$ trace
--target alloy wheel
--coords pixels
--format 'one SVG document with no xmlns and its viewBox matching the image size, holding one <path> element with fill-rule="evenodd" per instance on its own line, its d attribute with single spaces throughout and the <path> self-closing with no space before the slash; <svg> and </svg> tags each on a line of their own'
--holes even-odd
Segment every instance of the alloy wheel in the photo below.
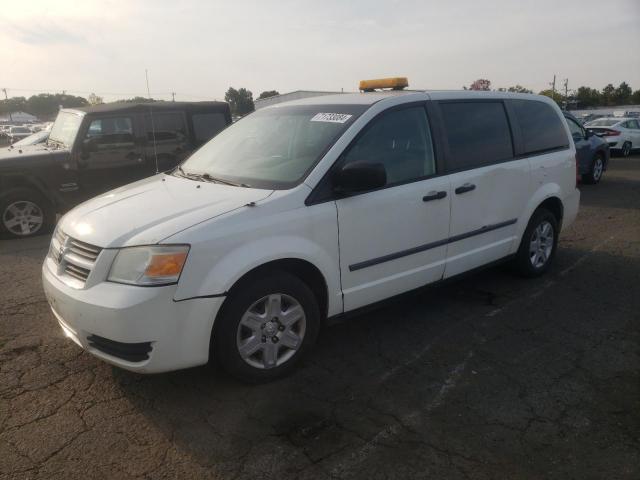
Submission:
<svg viewBox="0 0 640 480">
<path fill-rule="evenodd" d="M 595 160 L 592 174 L 593 178 L 596 182 L 599 181 L 602 175 L 603 171 L 603 162 L 601 158 L 597 157 Z"/>
<path fill-rule="evenodd" d="M 545 220 L 538 225 L 533 232 L 530 243 L 529 254 L 530 261 L 534 268 L 538 269 L 543 267 L 546 264 L 550 257 L 554 246 L 554 229 L 550 222 Z"/>
<path fill-rule="evenodd" d="M 236 345 L 241 358 L 248 364 L 255 368 L 262 369 L 274 368 L 283 364 L 292 358 L 302 345 L 306 329 L 306 316 L 303 308 L 299 302 L 291 296 L 279 293 L 275 293 L 261 298 L 250 306 L 243 315 L 238 326 L 236 340 Z"/>
<path fill-rule="evenodd" d="M 3 227 L 10 232 L 18 236 L 27 236 L 32 235 L 40 230 L 44 222 L 44 214 L 41 208 L 36 204 L 30 201 L 22 200 L 18 200 L 8 205 L 5 209 L 2 216 Z"/>
</svg>

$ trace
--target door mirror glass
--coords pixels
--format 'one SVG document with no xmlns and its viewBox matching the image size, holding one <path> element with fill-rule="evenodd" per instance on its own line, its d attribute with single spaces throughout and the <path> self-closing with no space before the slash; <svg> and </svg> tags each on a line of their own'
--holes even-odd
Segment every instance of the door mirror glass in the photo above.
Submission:
<svg viewBox="0 0 640 480">
<path fill-rule="evenodd" d="M 374 163 L 359 161 L 348 163 L 342 167 L 333 175 L 333 190 L 338 193 L 351 193 L 367 191 L 383 187 L 386 185 L 387 179 L 385 168 L 381 163 Z"/>
</svg>

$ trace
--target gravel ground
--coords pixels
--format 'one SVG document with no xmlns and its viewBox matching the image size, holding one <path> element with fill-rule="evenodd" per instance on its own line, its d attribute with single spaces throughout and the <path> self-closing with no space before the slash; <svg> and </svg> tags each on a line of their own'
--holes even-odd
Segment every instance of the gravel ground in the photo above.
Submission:
<svg viewBox="0 0 640 480">
<path fill-rule="evenodd" d="M 141 478 L 299 478 L 310 479 L 505 478 L 640 479 L 640 155 L 629 159 L 614 158 L 600 186 L 582 186 L 582 207 L 575 225 L 563 233 L 555 265 L 547 276 L 530 281 L 513 276 L 506 268 L 495 268 L 400 298 L 382 308 L 325 328 L 310 359 L 289 378 L 262 386 L 243 386 L 210 366 L 154 376 L 141 376 L 116 369 L 90 356 L 64 338 L 44 299 L 39 272 L 50 239 L 0 240 L 0 479 Z"/>
</svg>

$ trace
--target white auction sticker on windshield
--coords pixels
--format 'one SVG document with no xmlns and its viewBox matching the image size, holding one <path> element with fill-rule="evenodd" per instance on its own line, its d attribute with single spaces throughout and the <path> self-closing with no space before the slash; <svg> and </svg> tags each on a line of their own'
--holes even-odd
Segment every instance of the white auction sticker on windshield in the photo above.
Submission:
<svg viewBox="0 0 640 480">
<path fill-rule="evenodd" d="M 310 121 L 321 122 L 340 123 L 344 123 L 353 116 L 349 114 L 333 113 L 319 113 L 312 117 Z"/>
</svg>

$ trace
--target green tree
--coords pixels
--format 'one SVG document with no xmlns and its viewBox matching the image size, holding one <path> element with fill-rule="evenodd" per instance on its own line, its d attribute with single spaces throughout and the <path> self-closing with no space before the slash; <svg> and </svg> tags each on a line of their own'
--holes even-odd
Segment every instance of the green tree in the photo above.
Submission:
<svg viewBox="0 0 640 480">
<path fill-rule="evenodd" d="M 85 98 L 77 96 L 64 94 L 51 94 L 45 93 L 43 94 L 33 95 L 27 100 L 26 111 L 36 116 L 44 118 L 50 118 L 56 115 L 60 107 L 61 108 L 70 108 L 87 106 L 88 102 Z"/>
<path fill-rule="evenodd" d="M 272 91 L 264 91 L 259 95 L 258 99 L 262 99 L 270 97 L 279 95 L 279 92 L 275 90 L 270 90 Z"/>
<path fill-rule="evenodd" d="M 533 91 L 522 86 L 518 84 L 516 85 L 508 88 L 507 90 L 508 92 L 521 93 L 529 93 L 529 94 L 533 93 Z"/>
<path fill-rule="evenodd" d="M 602 98 L 602 104 L 606 106 L 614 105 L 614 100 L 615 88 L 611 83 L 607 85 L 602 89 L 601 100 Z"/>
<path fill-rule="evenodd" d="M 0 100 L 0 113 L 6 114 L 11 112 L 26 111 L 27 109 L 27 101 L 25 97 L 10 97 L 12 98 Z"/>
<path fill-rule="evenodd" d="M 635 105 L 640 105 L 640 90 L 637 90 L 633 92 L 631 99 L 631 103 Z"/>
<path fill-rule="evenodd" d="M 584 86 L 580 86 L 577 90 L 575 94 L 575 99 L 577 102 L 579 108 L 586 108 L 598 106 L 600 105 L 602 101 L 600 92 L 596 89 Z"/>
<path fill-rule="evenodd" d="M 564 106 L 566 102 L 566 99 L 563 95 L 557 91 L 554 93 L 551 89 L 547 89 L 539 92 L 539 95 L 543 95 L 553 99 L 560 107 Z"/>
<path fill-rule="evenodd" d="M 127 99 L 119 99 L 110 103 L 151 103 L 159 101 L 155 99 L 146 97 L 136 96 L 135 97 Z"/>
<path fill-rule="evenodd" d="M 252 92 L 244 88 L 237 89 L 230 87 L 225 94 L 225 99 L 229 104 L 232 115 L 243 116 L 255 110 Z"/>
<path fill-rule="evenodd" d="M 632 91 L 631 87 L 627 83 L 623 81 L 615 90 L 613 94 L 614 102 L 617 105 L 623 105 L 631 103 Z"/>
</svg>

